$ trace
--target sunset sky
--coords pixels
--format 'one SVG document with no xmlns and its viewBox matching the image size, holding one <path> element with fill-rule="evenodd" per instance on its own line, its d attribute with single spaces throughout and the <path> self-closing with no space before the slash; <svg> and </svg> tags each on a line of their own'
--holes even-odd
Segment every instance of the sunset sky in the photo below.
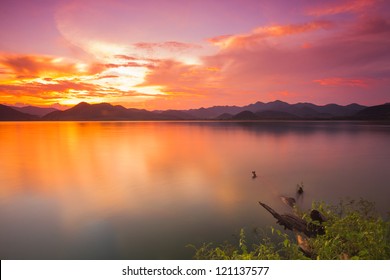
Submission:
<svg viewBox="0 0 390 280">
<path fill-rule="evenodd" d="M 320 105 L 331 103 L 374 105 L 390 102 L 390 0 L 352 0 L 324 1 L 302 0 L 198 0 L 194 1 L 162 0 L 1 0 L 0 9 L 0 103 L 10 105 L 56 106 L 61 109 L 83 101 L 91 103 L 107 102 L 135 108 L 156 109 L 183 109 L 225 105 L 245 105 L 258 101 L 267 102 L 279 99 L 290 103 L 311 102 Z"/>
</svg>

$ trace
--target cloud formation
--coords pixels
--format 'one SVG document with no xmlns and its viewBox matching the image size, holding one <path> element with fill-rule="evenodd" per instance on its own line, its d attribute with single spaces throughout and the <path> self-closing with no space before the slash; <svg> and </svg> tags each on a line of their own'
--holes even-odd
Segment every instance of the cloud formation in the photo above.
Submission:
<svg viewBox="0 0 390 280">
<path fill-rule="evenodd" d="M 319 84 L 323 86 L 342 86 L 361 87 L 367 87 L 369 84 L 369 80 L 365 79 L 353 79 L 337 77 L 331 77 L 333 78 L 329 78 L 314 80 L 314 82 Z"/>
<path fill-rule="evenodd" d="M 308 9 L 308 14 L 314 16 L 334 15 L 346 13 L 360 13 L 368 9 L 373 7 L 379 0 L 343 0 L 341 1 L 334 1 L 330 3 L 322 4 L 314 8 Z"/>
<path fill-rule="evenodd" d="M 185 93 L 192 94 L 194 99 L 199 95 L 199 99 L 211 96 L 217 104 L 223 104 L 224 100 L 233 100 L 232 94 L 253 100 L 270 101 L 274 98 L 279 97 L 286 101 L 295 102 L 311 100 L 320 104 L 337 100 L 343 103 L 349 103 L 348 98 L 360 97 L 366 92 L 367 100 L 386 99 L 389 84 L 385 77 L 390 76 L 388 65 L 390 58 L 390 36 L 386 36 L 390 31 L 388 19 L 372 16 L 357 20 L 345 28 L 339 28 L 336 23 L 329 21 L 315 21 L 301 24 L 258 27 L 248 34 L 241 34 L 221 36 L 208 39 L 211 43 L 220 47 L 216 54 L 203 57 L 201 66 L 192 66 L 169 62 L 161 63 L 146 76 L 146 84 L 151 85 L 164 85 L 162 91 L 172 93 Z M 328 32 L 314 38 L 310 33 L 323 31 Z M 204 69 L 216 69 L 216 71 L 208 71 Z M 320 87 L 313 86 L 313 82 Z M 343 95 L 347 98 L 339 98 Z"/>
<path fill-rule="evenodd" d="M 314 31 L 321 29 L 328 29 L 332 27 L 332 22 L 323 20 L 321 21 L 315 21 L 304 23 L 299 24 L 279 25 L 275 25 L 262 27 L 258 27 L 248 34 L 228 35 L 224 35 L 215 37 L 208 39 L 208 41 L 222 48 L 235 48 L 233 47 L 241 48 L 246 47 L 255 46 L 259 43 L 267 38 L 274 37 L 279 37 L 304 33 Z"/>
<path fill-rule="evenodd" d="M 28 42 L 42 51 L 28 51 L 22 52 L 23 46 L 18 45 L 14 53 L 3 47 L 15 42 L 16 35 L 0 35 L 14 40 L 3 40 L 0 45 L 0 103 L 10 103 L 47 102 L 73 104 L 81 101 L 104 102 L 155 109 L 176 109 L 218 105 L 242 105 L 258 101 L 269 101 L 280 99 L 289 102 L 339 103 L 344 104 L 355 102 L 367 105 L 389 102 L 390 74 L 390 5 L 388 1 L 374 0 L 333 0 L 316 2 L 307 0 L 300 1 L 300 6 L 288 0 L 262 1 L 253 0 L 233 1 L 191 1 L 184 5 L 182 1 L 170 1 L 166 4 L 147 1 L 97 1 L 72 1 L 58 3 L 45 10 L 56 10 L 52 16 L 45 15 L 38 23 L 54 23 L 55 37 L 49 46 L 57 42 L 58 48 L 49 52 L 31 38 L 39 38 L 34 34 L 28 38 L 17 38 L 22 42 Z M 6 15 L 4 22 L 12 22 L 14 18 Z M 42 12 L 39 7 L 30 7 L 37 13 Z"/>
<path fill-rule="evenodd" d="M 174 52 L 179 52 L 202 48 L 200 45 L 196 44 L 186 43 L 174 41 L 169 41 L 165 42 L 159 43 L 144 42 L 140 42 L 133 44 L 136 48 L 137 48 L 145 50 L 154 51 L 160 49 L 165 49 Z"/>
<path fill-rule="evenodd" d="M 75 104 L 82 101 L 97 102 L 104 102 L 108 100 L 116 101 L 115 98 L 133 97 L 134 98 L 147 98 L 155 95 L 152 93 L 143 93 L 141 87 L 140 91 L 130 89 L 126 85 L 131 83 L 131 79 L 136 80 L 135 85 L 138 79 L 136 69 L 150 65 L 150 61 L 143 64 L 132 57 L 128 56 L 121 56 L 117 57 L 120 61 L 113 63 L 104 63 L 94 62 L 86 63 L 53 56 L 16 54 L 2 54 L 0 57 L 0 68 L 1 72 L 0 83 L 0 102 L 10 104 L 13 99 L 15 103 L 46 104 L 54 103 L 71 104 Z M 131 75 L 133 70 L 134 76 Z"/>
</svg>

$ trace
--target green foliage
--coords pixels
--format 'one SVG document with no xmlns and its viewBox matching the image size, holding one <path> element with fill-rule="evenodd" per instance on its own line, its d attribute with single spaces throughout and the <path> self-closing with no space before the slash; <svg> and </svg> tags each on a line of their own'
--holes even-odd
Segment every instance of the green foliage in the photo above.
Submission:
<svg viewBox="0 0 390 280">
<path fill-rule="evenodd" d="M 342 201 L 338 206 L 332 209 L 323 203 L 315 205 L 312 207 L 325 212 L 329 220 L 325 224 L 326 234 L 318 237 L 310 239 L 310 244 L 317 259 L 390 259 L 390 225 L 389 221 L 385 221 L 377 214 L 373 203 L 361 199 L 358 201 L 350 200 L 346 202 Z"/>
<path fill-rule="evenodd" d="M 292 243 L 289 235 L 273 228 L 270 228 L 272 239 L 268 235 L 260 236 L 256 236 L 260 238 L 259 242 L 254 243 L 248 250 L 244 229 L 241 229 L 238 242 L 234 244 L 227 242 L 221 245 L 214 246 L 212 243 L 204 244 L 198 248 L 192 245 L 190 246 L 196 250 L 194 258 L 199 260 L 203 259 L 220 260 L 269 260 L 292 259 L 305 259 L 305 257 L 295 242 Z"/>
<path fill-rule="evenodd" d="M 357 201 L 353 200 L 341 201 L 339 205 L 333 206 L 323 202 L 319 203 L 313 203 L 312 209 L 316 209 L 322 213 L 328 219 L 323 225 L 325 228 L 325 234 L 312 238 L 308 238 L 308 244 L 312 251 L 311 258 L 316 259 L 390 259 L 390 222 L 384 220 L 377 214 L 373 203 L 361 199 Z M 247 239 L 243 228 L 241 230 L 236 244 L 227 242 L 221 245 L 215 245 L 211 243 L 204 244 L 198 248 L 192 245 L 195 250 L 194 259 L 234 260 L 255 259 L 269 260 L 290 259 L 308 259 L 300 249 L 293 233 L 287 234 L 277 229 L 271 228 L 268 233 L 257 234 L 258 240 L 250 246 L 247 245 Z M 306 213 L 302 213 L 302 218 L 311 221 L 309 211 Z"/>
</svg>

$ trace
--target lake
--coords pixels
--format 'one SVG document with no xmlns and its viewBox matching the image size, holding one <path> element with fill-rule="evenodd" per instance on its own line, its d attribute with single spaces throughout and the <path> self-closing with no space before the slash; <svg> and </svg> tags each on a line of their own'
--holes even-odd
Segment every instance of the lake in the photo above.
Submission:
<svg viewBox="0 0 390 280">
<path fill-rule="evenodd" d="M 349 197 L 356 198 L 362 197 L 375 202 L 379 211 L 384 214 L 389 211 L 390 183 L 390 125 L 358 122 L 1 122 L 0 127 L 0 259 L 190 259 L 194 252 L 187 244 L 199 245 L 205 242 L 221 242 L 229 240 L 243 228 L 249 231 L 257 227 L 276 226 L 273 217 L 257 204 L 259 200 L 279 211 L 289 211 L 280 199 L 280 195 L 295 196 L 297 183 L 303 183 L 305 193 L 299 206 L 307 210 L 315 199 L 337 204 L 341 198 Z M 252 179 L 252 171 L 256 171 L 258 178 Z"/>
</svg>

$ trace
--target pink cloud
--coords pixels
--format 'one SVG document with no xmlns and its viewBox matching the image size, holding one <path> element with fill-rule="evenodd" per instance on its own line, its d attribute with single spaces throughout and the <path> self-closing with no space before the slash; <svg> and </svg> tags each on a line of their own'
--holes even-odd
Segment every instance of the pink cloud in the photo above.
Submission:
<svg viewBox="0 0 390 280">
<path fill-rule="evenodd" d="M 322 86 L 341 86 L 360 87 L 366 87 L 369 85 L 369 81 L 366 79 L 357 79 L 345 78 L 337 77 L 333 77 L 331 78 L 319 79 L 312 81 Z"/>
<path fill-rule="evenodd" d="M 180 52 L 188 50 L 198 49 L 202 48 L 201 46 L 196 44 L 186 43 L 174 41 L 167 41 L 165 42 L 160 43 L 146 42 L 140 42 L 133 44 L 135 47 L 141 49 L 149 51 L 153 51 L 160 48 L 161 49 L 165 49 L 174 52 Z"/>
<path fill-rule="evenodd" d="M 376 16 L 369 16 L 371 17 L 366 17 L 358 23 L 358 24 L 354 30 L 352 30 L 351 35 L 354 36 L 362 35 L 363 36 L 389 36 L 390 34 L 390 20 L 387 18 Z"/>
<path fill-rule="evenodd" d="M 0 89 L 0 94 L 28 95 L 46 98 L 77 95 L 77 91 L 86 91 L 77 96 L 143 96 L 136 91 L 125 91 L 119 89 L 128 89 L 127 78 L 130 84 L 145 81 L 137 87 L 156 86 L 150 92 L 161 90 L 165 95 L 154 95 L 155 99 L 147 101 L 157 108 L 174 107 L 178 108 L 224 104 L 246 104 L 260 100 L 269 102 L 271 98 L 278 98 L 290 102 L 304 101 L 331 102 L 388 101 L 390 50 L 390 24 L 387 1 L 360 0 L 348 1 L 302 1 L 302 7 L 283 0 L 270 3 L 266 1 L 251 1 L 251 8 L 235 1 L 224 3 L 214 2 L 215 11 L 203 18 L 203 13 L 183 24 L 191 25 L 192 29 L 175 25 L 182 22 L 182 13 L 175 13 L 173 21 L 163 21 L 173 10 L 152 8 L 144 3 L 128 5 L 121 1 L 111 2 L 105 1 L 76 2 L 60 5 L 56 15 L 57 28 L 61 33 L 65 44 L 74 49 L 76 60 L 63 59 L 47 55 L 0 54 L 0 77 L 3 85 Z M 83 54 L 88 48 L 88 43 L 96 41 L 102 43 L 101 47 L 107 47 L 110 51 L 100 58 Z M 204 6 L 195 1 L 190 4 L 175 0 L 192 16 L 194 10 L 187 5 L 195 5 L 204 12 Z M 200 45 L 185 42 L 198 42 L 206 37 L 213 46 L 205 46 L 199 51 Z M 255 9 L 260 9 L 265 17 L 257 15 L 248 19 L 245 15 Z M 219 14 L 221 6 L 233 5 L 225 13 L 224 19 Z M 156 2 L 156 6 L 176 5 Z M 248 11 L 236 13 L 242 6 Z M 118 67 L 128 68 L 121 71 L 114 71 Z M 184 64 L 196 61 L 197 65 Z M 163 24 L 157 30 L 155 24 Z M 149 13 L 149 17 L 145 20 L 145 13 Z M 138 7 L 142 13 L 136 13 Z M 87 63 L 78 63 L 83 59 Z M 100 63 L 92 63 L 98 59 Z"/>
<path fill-rule="evenodd" d="M 325 21 L 315 21 L 304 23 L 299 24 L 279 25 L 274 25 L 256 28 L 250 34 L 226 35 L 218 36 L 208 39 L 208 42 L 224 47 L 246 47 L 255 45 L 267 38 L 272 37 L 281 37 L 285 36 L 294 35 L 325 29 L 325 30 L 330 28 L 333 26 L 332 22 L 323 20 Z"/>
<path fill-rule="evenodd" d="M 145 78 L 145 82 L 139 86 L 163 85 L 164 91 L 169 92 L 172 94 L 185 92 L 188 94 L 202 94 L 212 88 L 217 88 L 219 72 L 217 68 L 201 66 L 202 65 L 190 65 L 172 60 L 161 60 L 152 67 L 150 72 Z"/>
<path fill-rule="evenodd" d="M 347 13 L 359 13 L 364 11 L 369 8 L 373 7 L 379 1 L 375 0 L 347 0 L 342 1 L 336 1 L 332 3 L 319 6 L 308 10 L 308 14 L 314 16 L 334 15 L 338 14 Z"/>
<path fill-rule="evenodd" d="M 389 31 L 387 18 L 375 17 L 366 17 L 343 28 L 337 28 L 320 37 L 303 37 L 300 45 L 295 37 L 328 28 L 333 25 L 328 22 L 317 22 L 295 25 L 287 25 L 276 28 L 257 29 L 249 34 L 241 34 L 210 38 L 214 43 L 227 42 L 216 54 L 203 57 L 201 65 L 187 65 L 171 61 L 162 61 L 151 68 L 144 84 L 151 85 L 161 85 L 163 91 L 174 96 L 177 94 L 181 96 L 186 94 L 194 100 L 201 98 L 216 101 L 211 104 L 234 104 L 246 99 L 248 103 L 258 100 L 271 101 L 274 96 L 289 102 L 312 101 L 320 104 L 328 103 L 375 102 L 389 100 L 388 96 L 389 80 L 383 78 L 389 76 L 390 44 L 389 36 L 383 36 Z M 295 44 L 278 44 L 287 34 Z M 314 86 L 312 81 L 323 86 L 319 87 Z M 204 70 L 217 68 L 216 72 Z M 267 41 L 272 37 L 272 44 Z"/>
<path fill-rule="evenodd" d="M 134 56 L 132 56 L 121 54 L 118 55 L 116 55 L 113 57 L 120 59 L 125 60 L 129 60 L 131 61 L 139 59 Z"/>
</svg>

